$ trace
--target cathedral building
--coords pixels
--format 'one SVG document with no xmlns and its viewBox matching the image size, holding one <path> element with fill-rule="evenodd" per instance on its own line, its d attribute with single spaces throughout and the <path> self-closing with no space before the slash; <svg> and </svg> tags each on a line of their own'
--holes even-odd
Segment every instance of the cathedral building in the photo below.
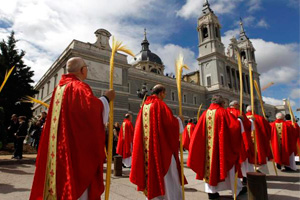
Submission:
<svg viewBox="0 0 300 200">
<path fill-rule="evenodd" d="M 253 69 L 253 79 L 260 83 L 257 63 L 255 59 L 255 50 L 243 27 L 242 20 L 240 23 L 240 34 L 238 38 L 232 38 L 226 51 L 221 39 L 221 27 L 218 18 L 210 7 L 209 3 L 205 1 L 202 12 L 197 24 L 199 53 L 198 58 L 198 68 L 196 71 L 186 74 L 182 78 L 182 98 L 183 114 L 185 119 L 192 118 L 196 118 L 199 105 L 203 103 L 202 112 L 209 106 L 212 95 L 219 94 L 224 97 L 227 105 L 233 100 L 239 100 L 240 89 L 243 93 L 243 110 L 250 103 L 249 64 L 251 64 Z M 116 92 L 116 98 L 114 102 L 114 121 L 123 122 L 124 114 L 128 112 L 132 113 L 134 121 L 139 111 L 144 95 L 150 95 L 152 86 L 160 83 L 166 86 L 167 94 L 165 101 L 172 110 L 175 115 L 179 114 L 176 81 L 175 77 L 164 73 L 165 67 L 161 58 L 150 50 L 150 45 L 145 30 L 144 37 L 141 43 L 141 50 L 136 56 L 133 61 L 129 64 L 125 55 L 116 52 L 115 60 L 114 79 L 114 88 Z M 95 43 L 85 43 L 74 39 L 38 82 L 34 88 L 40 92 L 34 97 L 49 104 L 49 102 L 53 91 L 60 79 L 61 75 L 66 73 L 66 63 L 69 58 L 77 56 L 82 57 L 85 61 L 89 68 L 88 76 L 85 82 L 90 85 L 95 95 L 99 97 L 109 88 L 109 64 L 111 52 L 111 48 L 109 42 L 111 35 L 109 31 L 102 29 L 98 29 L 95 33 L 97 39 Z M 240 53 L 242 59 L 243 77 L 243 88 L 239 88 L 239 75 L 236 51 Z M 277 110 L 275 106 L 265 104 L 266 112 L 270 120 L 274 120 Z M 45 107 L 35 104 L 33 108 L 35 116 L 46 109 Z M 259 105 L 259 101 L 256 97 L 255 102 L 255 108 L 256 112 L 261 113 Z"/>
</svg>

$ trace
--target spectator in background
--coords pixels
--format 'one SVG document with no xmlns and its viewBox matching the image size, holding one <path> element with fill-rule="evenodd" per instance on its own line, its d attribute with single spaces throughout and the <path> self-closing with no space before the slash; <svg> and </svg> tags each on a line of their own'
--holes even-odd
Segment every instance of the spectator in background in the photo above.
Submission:
<svg viewBox="0 0 300 200">
<path fill-rule="evenodd" d="M 19 127 L 18 116 L 15 114 L 13 114 L 11 118 L 10 124 L 8 128 L 7 128 L 9 136 L 8 134 L 8 142 L 10 142 L 14 141 L 14 148 L 16 148 L 16 141 L 14 135 L 17 131 Z"/>
<path fill-rule="evenodd" d="M 28 125 L 26 121 L 26 117 L 24 116 L 20 116 L 19 119 L 19 125 L 18 129 L 14 135 L 16 139 L 16 144 L 15 151 L 13 157 L 13 158 L 18 159 L 22 159 L 23 149 L 23 143 L 25 138 L 27 134 Z"/>
<path fill-rule="evenodd" d="M 120 124 L 117 122 L 115 122 L 113 132 L 113 156 L 117 155 L 116 150 L 118 142 L 118 140 L 120 129 Z"/>
</svg>

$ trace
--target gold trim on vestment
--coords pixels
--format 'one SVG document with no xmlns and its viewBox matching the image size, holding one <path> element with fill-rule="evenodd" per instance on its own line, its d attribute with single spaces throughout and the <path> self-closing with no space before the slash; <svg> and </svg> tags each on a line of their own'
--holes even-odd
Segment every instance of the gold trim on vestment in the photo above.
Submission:
<svg viewBox="0 0 300 200">
<path fill-rule="evenodd" d="M 187 129 L 189 137 L 190 139 L 190 131 L 191 125 L 187 125 Z"/>
<path fill-rule="evenodd" d="M 123 136 L 123 140 L 125 140 L 125 127 L 126 123 L 124 121 L 122 124 Z"/>
<path fill-rule="evenodd" d="M 51 124 L 50 126 L 49 141 L 47 160 L 46 171 L 46 175 L 44 187 L 43 199 L 46 200 L 56 200 L 57 198 L 56 183 L 56 172 L 57 140 L 58 127 L 59 121 L 62 102 L 62 99 L 65 88 L 66 85 L 62 86 L 62 87 L 58 86 L 56 90 L 52 109 Z"/>
<path fill-rule="evenodd" d="M 150 110 L 151 104 L 146 104 L 148 105 L 144 105 L 142 114 L 144 115 L 142 117 L 143 121 L 143 134 L 144 152 L 145 176 L 146 184 L 145 182 L 146 187 L 145 188 L 144 193 L 147 197 L 148 192 L 147 188 L 148 180 L 148 169 L 149 151 L 149 147 L 150 129 Z"/>
<path fill-rule="evenodd" d="M 277 135 L 278 143 L 279 152 L 281 152 L 282 137 L 282 123 L 276 123 L 275 122 Z"/>
<path fill-rule="evenodd" d="M 205 171 L 204 178 L 203 180 L 207 183 L 209 183 L 209 181 L 211 170 L 211 165 L 213 150 L 214 132 L 214 121 L 215 117 L 216 109 L 212 110 L 207 110 L 206 117 L 206 154 Z"/>
</svg>

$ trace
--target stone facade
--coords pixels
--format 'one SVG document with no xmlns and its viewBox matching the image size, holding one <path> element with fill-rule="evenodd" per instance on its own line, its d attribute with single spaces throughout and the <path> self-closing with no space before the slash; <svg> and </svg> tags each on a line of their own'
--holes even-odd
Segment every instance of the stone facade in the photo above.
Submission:
<svg viewBox="0 0 300 200">
<path fill-rule="evenodd" d="M 253 77 L 259 83 L 259 75 L 254 54 L 255 49 L 246 35 L 241 22 L 241 31 L 239 39 L 232 38 L 226 54 L 224 46 L 221 40 L 220 30 L 221 26 L 217 17 L 210 8 L 209 4 L 206 2 L 203 8 L 203 15 L 199 18 L 197 27 L 199 39 L 199 52 L 198 61 L 199 69 L 183 76 L 182 91 L 183 114 L 186 119 L 196 117 L 199 105 L 203 103 L 202 112 L 209 106 L 212 95 L 219 94 L 225 98 L 227 106 L 231 100 L 239 100 L 239 78 L 236 51 L 239 51 L 242 57 L 243 67 L 243 91 L 244 97 L 243 108 L 250 104 L 249 63 L 253 68 Z M 158 56 L 150 51 L 146 34 L 141 44 L 142 48 L 141 52 L 136 56 L 137 58 L 132 64 L 128 64 L 126 55 L 116 53 L 115 60 L 114 87 L 116 91 L 116 98 L 114 104 L 114 121 L 122 122 L 126 112 L 132 112 L 134 121 L 139 111 L 142 99 L 137 96 L 137 91 L 141 88 L 143 84 L 147 86 L 148 94 L 153 86 L 160 83 L 166 86 L 167 90 L 167 95 L 165 101 L 172 110 L 175 115 L 178 114 L 178 98 L 175 78 L 164 75 L 164 67 L 163 63 Z M 48 103 L 49 103 L 53 90 L 58 83 L 62 74 L 66 74 L 66 63 L 69 58 L 76 56 L 82 57 L 88 66 L 88 76 L 86 81 L 91 87 L 95 95 L 99 97 L 109 88 L 109 63 L 111 52 L 109 41 L 111 34 L 106 30 L 102 29 L 98 29 L 95 33 L 97 39 L 94 44 L 73 40 L 35 86 L 39 93 L 34 97 Z M 277 110 L 274 106 L 266 105 L 269 116 L 273 119 L 274 115 Z M 35 116 L 46 109 L 41 105 L 35 104 L 33 108 Z M 255 112 L 262 113 L 258 108 L 259 102 L 257 98 L 255 100 Z"/>
</svg>

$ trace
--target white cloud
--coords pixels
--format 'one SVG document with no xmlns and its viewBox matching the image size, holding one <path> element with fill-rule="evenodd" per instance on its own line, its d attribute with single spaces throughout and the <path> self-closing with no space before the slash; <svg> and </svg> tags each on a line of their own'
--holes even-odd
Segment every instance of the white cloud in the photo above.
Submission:
<svg viewBox="0 0 300 200">
<path fill-rule="evenodd" d="M 54 1 L 50 0 L 12 0 L 0 5 L 0 19 L 8 19 L 12 22 L 12 26 L 8 28 L 0 28 L 0 39 L 6 39 L 12 29 L 14 30 L 16 39 L 20 40 L 17 47 L 26 51 L 25 64 L 31 66 L 35 72 L 34 81 L 38 80 L 41 76 L 50 66 L 58 56 L 67 46 L 73 39 L 91 43 L 95 42 L 94 31 L 100 28 L 108 29 L 118 40 L 122 41 L 131 49 L 135 52 L 140 51 L 140 43 L 143 38 L 143 29 L 146 28 L 150 31 L 150 41 L 151 45 L 163 41 L 170 36 L 173 32 L 177 30 L 175 12 L 177 4 L 172 3 L 173 0 L 160 1 L 154 0 L 143 1 L 135 0 L 122 1 L 116 0 L 89 0 L 87 1 L 75 0 L 71 2 L 67 0 Z"/>
<path fill-rule="evenodd" d="M 294 80 L 298 77 L 298 73 L 297 70 L 290 67 L 286 67 L 286 66 L 284 67 L 277 67 L 261 74 L 260 81 L 262 86 L 263 86 L 271 82 L 273 82 L 276 84 L 284 84 L 289 83 Z"/>
<path fill-rule="evenodd" d="M 261 39 L 251 39 L 253 45 L 256 50 L 255 54 L 256 56 L 256 60 L 258 64 L 258 71 L 262 73 L 269 71 L 276 68 L 281 67 L 287 66 L 296 69 L 299 62 L 298 49 L 299 51 L 299 44 L 292 43 L 290 44 L 280 44 L 272 42 L 265 41 Z M 293 72 L 292 70 L 291 73 Z M 289 81 L 291 80 L 286 80 Z"/>
<path fill-rule="evenodd" d="M 181 9 L 177 11 L 177 15 L 186 19 L 198 17 L 202 15 L 202 11 L 203 5 L 204 0 L 187 0 L 185 4 L 181 7 Z M 237 4 L 244 0 L 210 0 L 209 2 L 213 11 L 217 14 L 227 14 L 232 12 L 237 6 Z"/>
<path fill-rule="evenodd" d="M 276 106 L 281 105 L 283 105 L 283 100 L 278 99 L 270 97 L 267 97 L 263 96 L 263 101 L 268 104 Z M 296 105 L 295 101 L 291 100 L 290 101 L 291 106 L 295 106 Z"/>
<path fill-rule="evenodd" d="M 257 11 L 257 10 L 261 9 L 261 0 L 249 0 L 247 6 L 248 4 L 249 8 L 248 10 L 251 12 Z"/>
<path fill-rule="evenodd" d="M 157 45 L 153 47 L 153 52 L 160 56 L 160 57 L 164 63 L 165 67 L 165 73 L 170 73 L 171 71 L 174 75 L 175 73 L 175 60 L 181 52 L 184 57 L 184 63 L 188 65 L 190 69 L 191 70 L 185 70 L 184 69 L 183 74 L 191 72 L 196 70 L 198 66 L 195 53 L 191 50 L 188 48 L 184 48 L 180 46 L 172 44 L 167 44 L 163 46 Z"/>
<path fill-rule="evenodd" d="M 294 99 L 299 99 L 300 97 L 300 88 L 295 88 L 297 89 L 293 89 L 290 94 L 290 97 Z"/>
<path fill-rule="evenodd" d="M 258 27 L 267 28 L 269 28 L 269 24 L 263 19 L 261 19 L 257 24 Z"/>
</svg>

